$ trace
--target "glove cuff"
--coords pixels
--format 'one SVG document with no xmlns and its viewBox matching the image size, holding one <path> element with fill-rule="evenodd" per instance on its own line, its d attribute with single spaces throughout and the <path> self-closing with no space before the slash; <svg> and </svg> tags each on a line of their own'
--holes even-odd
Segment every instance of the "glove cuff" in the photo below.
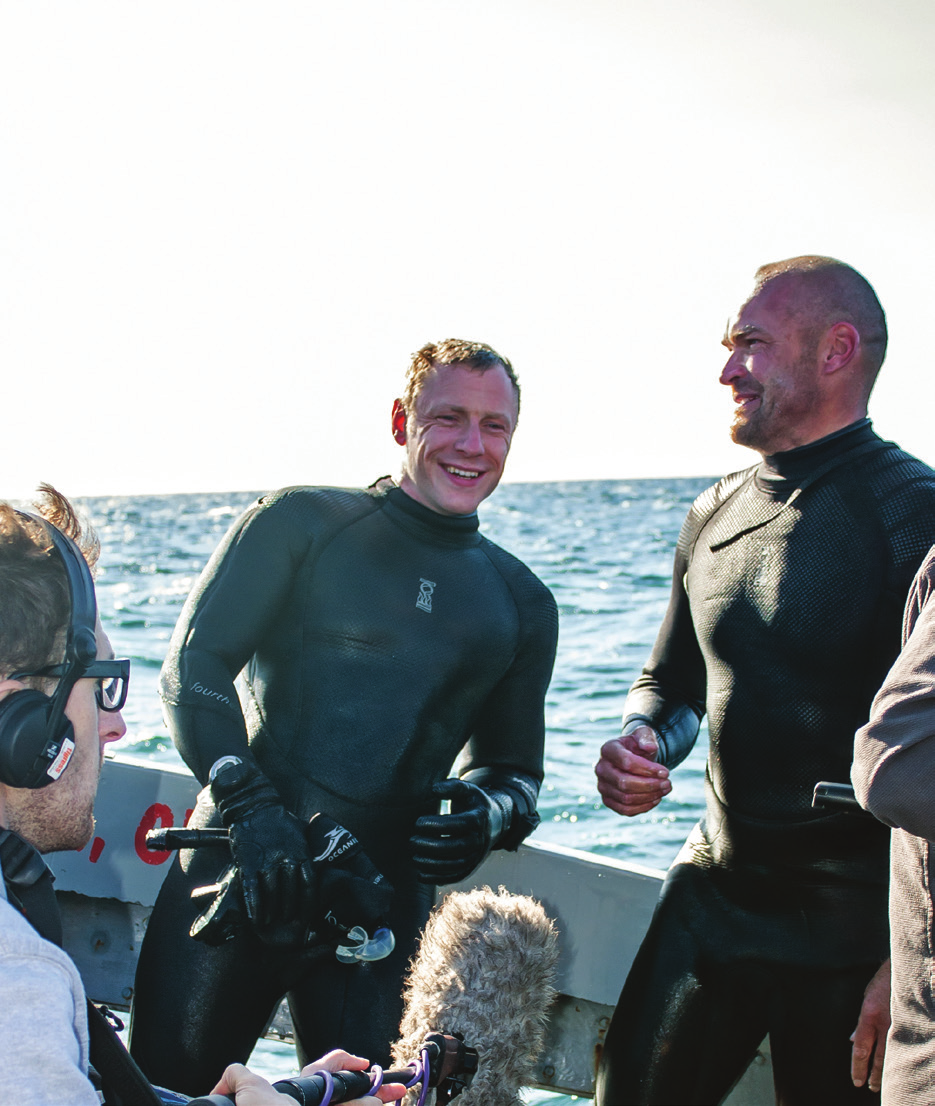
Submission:
<svg viewBox="0 0 935 1106">
<path fill-rule="evenodd" d="M 461 778 L 481 788 L 502 813 L 502 823 L 492 842 L 492 847 L 515 851 L 522 842 L 540 824 L 540 818 L 536 810 L 539 783 L 535 778 L 523 773 L 491 768 L 478 768 L 464 774 Z"/>
<path fill-rule="evenodd" d="M 260 810 L 274 806 L 283 806 L 281 797 L 267 778 L 256 766 L 244 762 L 225 767 L 209 785 L 212 796 L 225 826 L 230 826 L 252 816 Z"/>
<path fill-rule="evenodd" d="M 481 787 L 489 802 L 490 834 L 490 850 L 499 847 L 504 834 L 509 831 L 513 809 L 513 803 L 509 796 L 502 792 Z"/>
</svg>

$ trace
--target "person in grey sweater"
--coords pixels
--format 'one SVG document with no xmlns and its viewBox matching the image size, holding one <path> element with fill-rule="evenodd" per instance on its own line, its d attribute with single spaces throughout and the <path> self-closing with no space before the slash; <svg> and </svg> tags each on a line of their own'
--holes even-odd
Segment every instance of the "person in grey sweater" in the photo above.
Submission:
<svg viewBox="0 0 935 1106">
<path fill-rule="evenodd" d="M 931 871 L 935 839 L 935 551 L 933 547 L 916 576 L 906 606 L 903 630 L 903 649 L 874 700 L 869 721 L 856 735 L 852 779 L 860 805 L 892 828 L 889 902 L 892 982 L 891 1001 L 892 1021 L 888 1036 L 882 1086 L 883 1106 L 928 1105 L 935 1094 L 935 961 L 933 957 L 933 917 L 935 913 Z"/>
</svg>

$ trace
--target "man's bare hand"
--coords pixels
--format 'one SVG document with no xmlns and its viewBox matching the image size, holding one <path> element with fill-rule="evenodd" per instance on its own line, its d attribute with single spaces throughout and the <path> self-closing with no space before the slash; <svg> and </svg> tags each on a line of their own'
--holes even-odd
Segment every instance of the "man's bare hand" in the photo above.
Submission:
<svg viewBox="0 0 935 1106">
<path fill-rule="evenodd" d="M 890 962 L 888 958 L 875 974 L 866 988 L 857 1027 L 851 1037 L 853 1043 L 851 1069 L 852 1081 L 857 1088 L 868 1082 L 870 1091 L 879 1092 L 881 1087 L 887 1033 L 890 1023 Z"/>
<path fill-rule="evenodd" d="M 621 737 L 607 742 L 602 746 L 600 759 L 595 767 L 599 792 L 606 806 L 623 816 L 634 816 L 652 809 L 672 790 L 668 769 L 657 763 L 658 751 L 658 739 L 654 730 L 644 723 L 626 727 Z"/>
<path fill-rule="evenodd" d="M 227 1068 L 212 1093 L 234 1097 L 237 1106 L 286 1106 L 296 1100 L 292 1097 L 276 1092 L 269 1082 L 240 1064 L 234 1064 Z M 336 1050 L 304 1067 L 300 1074 L 308 1077 L 320 1071 L 364 1071 L 371 1067 L 368 1060 L 340 1050 Z M 348 1102 L 345 1106 L 381 1106 L 385 1102 L 398 1102 L 405 1093 L 406 1088 L 401 1084 L 387 1084 L 372 1095 L 366 1095 Z"/>
<path fill-rule="evenodd" d="M 212 1094 L 225 1095 L 234 1099 L 238 1106 L 284 1106 L 293 1100 L 275 1091 L 269 1082 L 240 1064 L 233 1064 L 226 1068 L 219 1082 L 213 1089 Z"/>
<path fill-rule="evenodd" d="M 331 1072 L 344 1071 L 363 1071 L 370 1068 L 369 1060 L 341 1050 L 334 1050 L 319 1059 L 305 1066 L 300 1073 L 304 1076 L 311 1075 L 323 1070 Z M 367 1104 L 379 1102 L 386 1103 L 398 1102 L 405 1095 L 406 1089 L 403 1084 L 388 1084 L 383 1086 L 371 1096 L 353 1100 L 346 1106 L 353 1106 L 357 1103 Z"/>
</svg>

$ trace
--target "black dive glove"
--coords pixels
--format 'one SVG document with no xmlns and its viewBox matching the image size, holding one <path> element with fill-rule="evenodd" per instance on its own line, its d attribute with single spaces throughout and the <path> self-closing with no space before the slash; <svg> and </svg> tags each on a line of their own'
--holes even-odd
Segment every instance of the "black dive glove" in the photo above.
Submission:
<svg viewBox="0 0 935 1106">
<path fill-rule="evenodd" d="M 451 800 L 451 813 L 422 816 L 417 821 L 409 844 L 419 882 L 431 884 L 448 884 L 466 879 L 483 861 L 494 847 L 514 850 L 540 821 L 534 808 L 539 786 L 532 777 L 490 769 L 477 769 L 458 779 L 448 779 L 434 785 L 433 792 L 437 797 Z"/>
<path fill-rule="evenodd" d="M 304 831 L 312 879 L 306 910 L 291 921 L 275 921 L 261 927 L 254 926 L 261 941 L 268 946 L 300 952 L 324 944 L 345 945 L 348 933 L 356 927 L 364 928 L 370 936 L 379 929 L 393 898 L 393 888 L 372 863 L 353 834 L 320 812 L 313 816 Z M 234 937 L 245 924 L 242 870 L 237 864 L 231 864 L 216 883 L 193 891 L 192 898 L 210 900 L 190 928 L 190 936 L 214 947 Z"/>
<path fill-rule="evenodd" d="M 326 815 L 319 813 L 312 817 L 305 833 L 311 860 L 318 882 L 318 903 L 312 924 L 318 937 L 325 940 L 341 939 L 350 929 L 360 926 L 372 934 L 387 915 L 394 893 L 393 887 L 374 866 L 353 833 Z"/>
<path fill-rule="evenodd" d="M 232 861 L 239 875 L 245 910 L 259 932 L 277 925 L 301 921 L 309 915 L 316 899 L 314 879 L 303 825 L 286 809 L 272 784 L 256 766 L 241 762 L 225 766 L 209 785 L 223 822 L 229 829 Z"/>
</svg>

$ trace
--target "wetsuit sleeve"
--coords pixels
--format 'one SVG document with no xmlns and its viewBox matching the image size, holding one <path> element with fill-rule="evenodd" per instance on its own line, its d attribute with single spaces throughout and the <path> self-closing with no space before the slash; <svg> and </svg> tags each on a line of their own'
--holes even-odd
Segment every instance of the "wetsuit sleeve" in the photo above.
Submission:
<svg viewBox="0 0 935 1106">
<path fill-rule="evenodd" d="M 168 728 L 182 757 L 203 785 L 213 763 L 221 756 L 233 754 L 250 760 L 245 722 L 234 682 L 287 601 L 297 569 L 309 551 L 311 535 L 299 512 L 288 509 L 288 493 L 280 493 L 251 507 L 227 535 L 210 560 L 185 605 L 173 635 L 163 668 L 160 686 Z"/>
<path fill-rule="evenodd" d="M 935 716 L 935 557 L 931 555 L 914 583 L 907 608 L 907 637 L 903 649 L 874 700 L 869 722 L 857 732 L 852 777 L 859 802 L 882 822 L 922 838 L 935 839 Z"/>
<path fill-rule="evenodd" d="M 650 657 L 641 674 L 633 684 L 625 704 L 623 725 L 633 721 L 644 721 L 656 731 L 660 740 L 659 761 L 670 769 L 683 761 L 694 745 L 705 709 L 706 673 L 704 661 L 695 633 L 685 583 L 691 547 L 700 524 L 693 509 L 683 526 L 676 551 L 669 605 Z"/>
<path fill-rule="evenodd" d="M 481 768 L 495 768 L 518 772 L 529 777 L 537 791 L 543 777 L 544 737 L 545 733 L 544 704 L 556 653 L 558 626 L 556 605 L 551 594 L 532 573 L 523 567 L 523 574 L 508 581 L 518 609 L 519 631 L 517 651 L 509 668 L 481 707 L 459 766 L 461 776 Z"/>
</svg>

